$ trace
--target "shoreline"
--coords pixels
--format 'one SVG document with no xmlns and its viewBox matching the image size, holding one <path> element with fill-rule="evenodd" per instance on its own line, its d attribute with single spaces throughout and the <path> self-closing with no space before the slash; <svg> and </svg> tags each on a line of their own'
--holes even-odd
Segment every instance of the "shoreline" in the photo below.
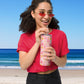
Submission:
<svg viewBox="0 0 84 84">
<path fill-rule="evenodd" d="M 84 66 L 67 66 L 63 67 L 60 67 L 57 69 L 62 70 L 84 70 Z M 21 67 L 19 66 L 0 66 L 0 69 L 21 69 Z"/>
<path fill-rule="evenodd" d="M 26 70 L 18 69 L 0 69 L 0 84 L 26 84 L 26 79 L 28 72 Z M 60 74 L 62 82 L 62 84 L 84 84 L 84 70 L 65 70 L 59 69 Z"/>
</svg>

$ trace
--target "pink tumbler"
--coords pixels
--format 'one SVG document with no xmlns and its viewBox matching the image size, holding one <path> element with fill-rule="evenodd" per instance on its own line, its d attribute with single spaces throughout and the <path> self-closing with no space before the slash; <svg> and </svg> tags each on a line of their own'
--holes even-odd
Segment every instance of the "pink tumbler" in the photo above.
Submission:
<svg viewBox="0 0 84 84">
<path fill-rule="evenodd" d="M 52 36 L 48 34 L 44 34 L 42 35 L 41 36 L 41 44 L 40 57 L 40 65 L 45 66 L 49 66 L 50 64 L 50 60 L 44 60 L 43 57 L 43 53 L 47 53 L 48 52 L 44 52 L 45 48 L 51 46 Z"/>
</svg>

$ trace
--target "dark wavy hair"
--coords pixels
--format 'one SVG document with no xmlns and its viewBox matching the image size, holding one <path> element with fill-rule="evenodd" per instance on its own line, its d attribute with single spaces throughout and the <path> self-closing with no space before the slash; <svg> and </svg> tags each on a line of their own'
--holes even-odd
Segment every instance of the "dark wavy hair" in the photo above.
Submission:
<svg viewBox="0 0 84 84">
<path fill-rule="evenodd" d="M 21 23 L 19 27 L 19 31 L 26 32 L 30 33 L 30 34 L 34 32 L 36 29 L 36 23 L 34 19 L 33 19 L 31 15 L 31 11 L 33 10 L 33 11 L 38 7 L 39 3 L 44 2 L 48 2 L 51 6 L 53 9 L 52 4 L 50 0 L 32 0 L 32 2 L 30 6 L 20 15 Z M 56 29 L 59 29 L 59 24 L 58 26 L 59 21 L 54 17 L 52 17 L 52 19 L 49 25 L 48 26 L 48 27 L 54 29 L 52 28 Z"/>
</svg>

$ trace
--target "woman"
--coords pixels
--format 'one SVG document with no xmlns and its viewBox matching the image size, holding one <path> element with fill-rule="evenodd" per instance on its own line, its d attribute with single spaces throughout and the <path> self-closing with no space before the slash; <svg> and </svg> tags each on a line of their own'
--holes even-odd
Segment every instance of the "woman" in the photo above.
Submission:
<svg viewBox="0 0 84 84">
<path fill-rule="evenodd" d="M 54 14 L 52 12 L 53 10 L 52 5 L 50 0 L 32 0 L 32 3 L 26 11 L 21 14 L 21 17 L 20 15 L 22 22 L 21 20 L 20 28 L 19 30 L 24 32 L 21 36 L 19 41 L 18 46 L 17 52 L 19 52 L 19 62 L 22 69 L 27 70 L 28 73 L 29 71 L 28 76 L 26 82 L 26 84 L 57 84 L 61 84 L 61 79 L 59 74 L 58 67 L 64 66 L 66 63 L 67 54 L 69 51 L 68 47 L 67 40 L 65 33 L 63 31 L 59 30 L 58 22 L 57 19 L 54 18 Z M 48 66 L 41 66 L 40 63 L 40 50 L 41 36 L 42 34 L 46 34 L 48 33 L 52 35 L 52 46 L 50 47 L 48 47 L 44 50 L 49 53 L 44 54 L 44 60 L 51 60 L 51 64 Z M 45 57 L 46 56 L 48 57 Z"/>
</svg>

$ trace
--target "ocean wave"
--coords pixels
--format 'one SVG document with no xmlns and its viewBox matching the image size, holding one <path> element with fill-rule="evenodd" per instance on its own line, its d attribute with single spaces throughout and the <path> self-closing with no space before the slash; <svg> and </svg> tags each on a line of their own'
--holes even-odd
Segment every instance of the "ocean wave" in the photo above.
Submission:
<svg viewBox="0 0 84 84">
<path fill-rule="evenodd" d="M 0 66 L 0 69 L 21 69 L 21 67 L 19 66 Z"/>
<path fill-rule="evenodd" d="M 66 70 L 84 70 L 84 66 L 67 66 L 63 67 L 59 67 L 59 69 Z"/>
<path fill-rule="evenodd" d="M 84 60 L 67 60 L 67 63 L 84 63 Z M 0 61 L 0 63 L 19 63 L 19 61 Z"/>
<path fill-rule="evenodd" d="M 58 69 L 67 70 L 84 70 L 84 66 L 67 66 L 63 67 L 59 67 Z M 21 69 L 21 67 L 19 66 L 0 66 L 0 69 Z"/>
<path fill-rule="evenodd" d="M 0 61 L 0 63 L 19 63 L 19 61 Z"/>
<path fill-rule="evenodd" d="M 67 60 L 67 63 L 84 63 L 84 60 Z"/>
</svg>

